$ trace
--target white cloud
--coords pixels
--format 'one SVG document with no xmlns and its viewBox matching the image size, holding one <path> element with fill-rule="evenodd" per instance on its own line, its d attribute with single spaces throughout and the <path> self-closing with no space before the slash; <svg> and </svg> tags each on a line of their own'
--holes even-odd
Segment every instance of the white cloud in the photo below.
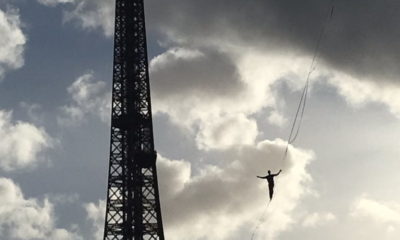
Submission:
<svg viewBox="0 0 400 240">
<path fill-rule="evenodd" d="M 282 125 L 285 118 L 277 109 L 276 95 L 273 89 L 275 83 L 285 80 L 293 90 L 298 90 L 307 74 L 309 59 L 303 56 L 278 54 L 270 49 L 247 49 L 242 46 L 231 46 L 239 42 L 229 41 L 229 25 L 225 30 L 217 33 L 218 37 L 204 42 L 203 36 L 210 37 L 207 31 L 210 26 L 206 26 L 203 31 L 192 32 L 178 31 L 178 35 L 171 35 L 173 44 L 171 48 L 153 60 L 151 77 L 155 112 L 167 113 L 176 124 L 185 128 L 192 133 L 200 149 L 210 150 L 217 149 L 228 150 L 253 143 L 258 129 L 252 116 L 265 108 L 272 109 L 267 119 L 271 124 Z M 164 159 L 158 162 L 166 165 L 160 174 L 167 173 L 172 176 L 163 178 L 171 180 L 161 182 L 168 191 L 161 195 L 168 200 L 165 206 L 174 206 L 173 211 L 166 208 L 168 223 L 173 225 L 167 228 L 171 236 L 183 236 L 203 228 L 210 229 L 210 235 L 215 234 L 214 237 L 228 238 L 227 232 L 236 226 L 244 226 L 241 221 L 249 221 L 247 230 L 252 228 L 251 218 L 257 218 L 259 209 L 255 210 L 253 204 L 238 204 L 224 203 L 231 200 L 238 201 L 234 193 L 243 191 L 242 187 L 235 185 L 235 190 L 221 175 L 232 178 L 231 170 L 214 166 L 203 170 L 201 176 L 191 176 L 190 164 L 184 161 L 172 161 Z M 325 76 L 353 106 L 362 106 L 371 102 L 385 103 L 395 115 L 400 116 L 400 104 L 398 87 L 385 84 L 375 84 L 328 68 L 322 62 L 312 76 Z M 66 20 L 75 21 L 87 29 L 101 28 L 109 37 L 112 33 L 113 25 L 113 1 L 79 1 L 75 10 L 66 14 Z M 376 212 L 367 209 L 364 204 L 359 204 L 355 216 L 371 219 L 383 219 L 389 232 L 395 232 L 397 227 L 397 210 L 393 206 L 385 204 L 388 217 L 379 217 L 380 210 Z M 290 214 L 282 214 L 282 207 L 276 206 L 278 210 L 272 212 L 273 218 L 268 213 L 266 221 L 272 225 L 272 230 L 266 223 L 264 236 L 273 236 L 292 222 Z M 332 217 L 327 213 L 312 213 L 301 223 L 308 227 L 313 227 L 321 221 L 331 221 Z M 216 62 L 213 53 L 219 51 L 223 56 L 219 56 L 217 63 L 225 62 L 234 66 L 233 71 L 238 73 L 238 78 L 228 72 L 219 77 L 220 70 L 215 71 Z M 85 114 L 94 112 L 86 109 L 73 99 L 69 114 L 79 116 L 78 121 Z M 186 210 L 185 220 L 179 221 L 180 206 L 170 203 L 176 199 Z M 237 206 L 244 214 L 244 220 L 229 211 Z M 185 201 L 192 202 L 199 198 L 201 204 L 185 205 Z M 188 23 L 179 15 L 173 15 L 183 24 Z M 203 190 L 205 185 L 217 186 L 213 189 Z M 214 201 L 206 202 L 211 199 L 222 203 L 217 207 Z M 290 205 L 285 203 L 285 209 L 290 209 Z M 269 38 L 263 38 L 267 46 Z M 229 87 L 240 86 L 239 90 Z M 202 26 L 199 22 L 193 22 L 198 26 Z M 234 179 L 232 185 L 239 184 Z M 256 199 L 266 199 L 264 195 Z M 277 192 L 283 189 L 277 186 Z M 226 232 L 220 232 L 225 226 Z M 204 208 L 211 211 L 202 212 Z M 256 34 L 249 37 L 257 38 Z M 181 229 L 178 223 L 182 222 Z M 269 155 L 265 154 L 264 159 Z M 177 172 L 177 176 L 172 175 Z"/>
<path fill-rule="evenodd" d="M 365 195 L 361 195 L 353 204 L 350 214 L 352 218 L 362 222 L 363 226 L 370 226 L 375 229 L 377 233 L 381 232 L 380 237 L 382 239 L 396 239 L 400 233 L 400 205 L 396 202 L 387 202 L 379 201 L 372 199 Z"/>
<path fill-rule="evenodd" d="M 235 114 L 237 115 L 215 117 L 215 118 L 204 119 L 204 122 L 200 126 L 199 132 L 196 138 L 196 140 L 200 149 L 210 150 L 211 149 L 225 149 L 237 145 L 251 145 L 255 143 L 255 140 L 258 134 L 257 124 L 255 120 L 249 119 L 243 114 Z"/>
<path fill-rule="evenodd" d="M 162 24 L 162 31 L 169 39 L 170 43 L 173 47 L 152 60 L 152 89 L 155 94 L 155 111 L 167 112 L 173 120 L 188 129 L 199 128 L 209 132 L 217 128 L 210 123 L 210 119 L 216 118 L 216 122 L 229 121 L 221 118 L 226 115 L 231 117 L 239 113 L 241 119 L 244 115 L 249 123 L 253 121 L 250 116 L 266 107 L 273 108 L 266 120 L 270 123 L 282 127 L 287 121 L 286 117 L 276 110 L 276 95 L 273 91 L 273 84 L 277 81 L 284 79 L 295 89 L 302 85 L 306 77 L 311 59 L 307 58 L 307 53 L 300 53 L 293 50 L 280 51 L 280 55 L 274 50 L 269 49 L 273 41 L 265 40 L 265 46 L 256 45 L 252 48 L 245 45 L 247 43 L 234 38 L 230 39 L 229 31 L 218 35 L 210 34 L 194 40 L 190 34 L 197 34 L 190 32 L 185 32 L 177 26 Z M 373 79 L 363 79 L 331 68 L 321 61 L 313 74 L 314 78 L 325 76 L 331 84 L 338 88 L 340 94 L 344 96 L 352 106 L 358 107 L 373 102 L 384 103 L 394 115 L 400 116 L 400 96 L 398 87 L 387 83 L 379 84 Z M 78 21 L 81 26 L 88 29 L 100 28 L 110 37 L 113 31 L 114 1 L 108 0 L 95 1 L 91 0 L 76 0 L 74 10 L 66 14 L 66 21 Z M 204 141 L 195 133 L 200 148 L 209 149 L 214 146 L 215 139 L 209 142 Z M 224 64 L 231 57 L 231 66 Z M 155 1 L 148 4 L 154 7 Z M 239 76 L 233 76 L 236 71 Z"/>
<path fill-rule="evenodd" d="M 44 5 L 49 6 L 54 6 L 58 4 L 74 3 L 76 1 L 74 0 L 38 0 L 38 2 Z"/>
<path fill-rule="evenodd" d="M 336 218 L 336 216 L 332 213 L 330 212 L 324 213 L 314 212 L 316 213 L 309 214 L 306 216 L 302 222 L 302 226 L 307 227 L 316 227 L 330 222 L 335 220 Z"/>
<path fill-rule="evenodd" d="M 200 149 L 223 149 L 234 145 L 253 144 L 258 134 L 258 127 L 254 119 L 254 114 L 258 113 L 267 108 L 271 109 L 268 118 L 268 122 L 282 126 L 286 122 L 285 117 L 278 113 L 276 82 L 286 81 L 291 90 L 298 91 L 301 87 L 302 77 L 307 75 L 308 57 L 270 54 L 234 47 L 226 51 L 216 47 L 209 47 L 197 49 L 179 48 L 172 48 L 151 60 L 151 79 L 155 112 L 167 113 L 175 124 L 186 129 L 193 134 Z"/>
<path fill-rule="evenodd" d="M 340 72 L 329 73 L 328 71 L 327 75 L 333 76 L 327 81 L 331 84 L 337 88 L 339 93 L 346 99 L 349 104 L 355 107 L 359 108 L 371 103 L 381 103 L 386 105 L 391 113 L 395 115 L 398 118 L 400 118 L 400 89 L 397 84 L 389 83 L 382 84 L 373 80 L 369 79 L 360 79 L 347 74 Z"/>
<path fill-rule="evenodd" d="M 93 232 L 93 239 L 96 240 L 100 239 L 103 237 L 104 231 L 105 213 L 106 207 L 106 201 L 102 200 L 99 200 L 97 204 L 93 203 L 89 203 L 84 205 L 84 207 L 87 213 L 87 218 L 92 222 Z"/>
<path fill-rule="evenodd" d="M 204 33 L 192 32 L 202 27 L 203 21 L 199 22 L 196 26 L 188 29 L 193 23 L 190 21 L 198 21 L 199 14 L 191 14 L 194 16 L 172 14 L 168 11 L 176 11 L 176 9 L 168 8 L 164 11 L 158 8 L 158 1 L 151 1 L 147 4 L 152 8 L 153 13 L 149 14 L 151 23 L 157 24 L 151 29 L 163 28 L 158 30 L 168 38 L 169 43 L 176 47 L 195 48 L 201 47 L 204 49 L 216 47 L 218 49 L 236 48 L 236 50 L 228 49 L 229 54 L 237 54 L 239 49 L 239 55 L 249 55 L 245 52 L 252 48 L 255 55 L 262 55 L 274 61 L 273 66 L 263 60 L 263 68 L 275 74 L 278 70 L 284 75 L 294 73 L 291 77 L 295 78 L 294 84 L 303 84 L 300 77 L 305 77 L 309 66 L 302 64 L 289 65 L 293 57 L 297 58 L 300 56 L 288 56 L 284 58 L 276 56 L 278 46 L 287 46 L 288 42 L 277 41 L 274 34 L 270 39 L 263 39 L 261 45 L 257 39 L 267 32 L 259 32 L 255 29 L 246 29 L 242 32 L 254 30 L 259 34 L 252 38 L 253 47 L 248 47 L 249 42 L 242 40 L 240 29 L 234 29 L 225 21 L 218 22 Z M 392 113 L 400 117 L 400 100 L 396 81 L 380 83 L 375 74 L 373 79 L 368 74 L 364 77 L 351 76 L 351 71 L 344 72 L 339 68 L 328 66 L 321 60 L 318 67 L 324 69 L 320 72 L 331 78 L 329 82 L 337 87 L 342 95 L 354 106 L 360 106 L 367 103 L 376 102 L 386 104 Z M 73 21 L 78 22 L 80 26 L 86 29 L 102 29 L 106 36 L 111 36 L 114 28 L 114 14 L 115 2 L 111 0 L 74 0 L 74 9 L 65 13 L 65 21 Z M 267 120 L 272 124 L 282 127 L 286 118 L 274 110 Z M 181 82 L 190 82 L 177 77 L 175 82 L 163 81 L 170 84 L 166 86 L 183 88 Z M 177 63 L 172 68 L 171 63 L 167 66 L 170 70 L 179 68 L 179 63 L 188 63 L 179 59 L 171 59 Z M 178 7 L 187 10 L 188 4 L 198 4 L 177 1 Z M 287 53 L 291 51 L 293 55 L 300 54 L 290 47 L 278 51 Z M 215 20 L 226 17 L 234 19 L 239 16 L 228 14 L 221 14 Z M 187 64 L 178 71 L 201 70 L 201 68 L 188 68 Z M 160 56 L 166 59 L 171 58 L 171 49 Z M 43 2 L 68 2 L 71 0 L 39 0 Z M 267 19 L 264 23 L 267 30 L 274 22 Z M 187 17 L 189 22 L 186 24 L 180 17 Z M 198 79 L 196 71 L 190 78 Z M 385 65 L 391 69 L 395 66 L 391 63 Z M 269 3 L 260 4 L 261 8 L 267 7 Z M 268 73 L 264 71 L 264 78 L 271 77 Z M 349 70 L 347 66 L 339 66 L 345 70 Z M 363 63 L 366 59 L 361 59 L 357 64 Z M 261 65 L 256 61 L 251 61 L 255 65 Z M 209 12 L 214 17 L 216 11 Z M 387 61 L 377 61 L 377 65 Z M 252 21 L 245 19 L 244 24 Z M 308 56 L 312 53 L 301 53 Z M 280 71 L 276 68 L 280 63 Z M 196 90 L 203 88 L 198 85 Z M 189 100 L 187 105 L 194 103 Z M 164 68 L 160 73 L 166 73 Z M 263 90 L 262 84 L 259 91 Z M 210 20 L 204 19 L 204 23 Z M 192 84 L 199 81 L 191 81 Z M 171 76 L 170 73 L 164 76 Z M 200 3 L 199 6 L 205 7 Z"/>
<path fill-rule="evenodd" d="M 253 229 L 268 204 L 267 183 L 255 177 L 266 173 L 267 169 L 283 169 L 282 173 L 276 180 L 275 194 L 274 199 L 263 218 L 262 225 L 257 233 L 260 238 L 275 239 L 295 222 L 292 214 L 301 198 L 310 193 L 311 176 L 307 172 L 306 168 L 312 159 L 313 154 L 307 151 L 290 147 L 288 159 L 282 160 L 285 143 L 280 140 L 271 141 L 265 140 L 254 146 L 227 149 L 224 153 L 225 166 L 208 165 L 201 167 L 196 175 L 192 173 L 191 164 L 184 160 L 170 160 L 159 155 L 157 163 L 164 228 L 166 238 L 179 240 L 186 239 L 189 234 L 193 240 L 225 239 L 240 240 L 251 235 Z M 105 201 L 85 205 L 88 217 L 93 223 L 94 232 L 97 239 L 103 235 Z"/>
<path fill-rule="evenodd" d="M 353 219 L 360 221 L 363 226 L 375 229 L 375 233 L 380 233 L 379 236 L 380 239 L 397 239 L 400 233 L 400 205 L 396 202 L 390 202 L 378 201 L 370 198 L 364 194 L 360 197 L 354 201 L 353 206 L 351 210 L 350 215 Z"/>
<path fill-rule="evenodd" d="M 355 201 L 351 214 L 354 217 L 366 217 L 371 219 L 379 223 L 390 224 L 400 225 L 400 205 L 395 203 L 385 203 L 374 200 L 369 198 L 364 195 Z"/>
<path fill-rule="evenodd" d="M 276 110 L 273 110 L 268 117 L 268 119 L 267 119 L 269 123 L 277 126 L 282 127 L 286 124 L 288 120 L 280 113 Z"/>
<path fill-rule="evenodd" d="M 42 106 L 39 104 L 34 103 L 20 102 L 19 106 L 26 112 L 29 119 L 31 121 L 35 123 L 44 123 L 44 117 L 42 111 Z"/>
<path fill-rule="evenodd" d="M 65 12 L 64 21 L 76 21 L 79 25 L 85 29 L 93 30 L 94 29 L 101 28 L 106 36 L 112 36 L 114 29 L 114 17 L 115 1 L 111 0 L 75 0 L 75 5 L 74 10 Z"/>
<path fill-rule="evenodd" d="M 285 145 L 282 140 L 260 142 L 255 146 L 247 146 L 239 148 L 232 148 L 227 151 L 223 159 L 230 159 L 224 163 L 224 168 L 213 165 L 206 166 L 196 175 L 191 175 L 191 165 L 185 161 L 169 160 L 159 156 L 158 169 L 164 219 L 167 238 L 176 239 L 185 239 L 189 235 L 194 239 L 243 239 L 243 234 L 251 235 L 251 231 L 268 203 L 267 184 L 255 176 L 264 174 L 268 168 L 275 170 L 282 168 L 283 172 L 276 180 L 275 197 L 268 210 L 258 234 L 260 238 L 275 239 L 281 232 L 286 230 L 294 221 L 291 214 L 301 197 L 309 192 L 310 176 L 305 169 L 312 157 L 311 153 L 298 149 L 290 148 L 290 154 L 286 160 L 281 160 Z"/>
<path fill-rule="evenodd" d="M 90 115 L 94 115 L 100 118 L 104 122 L 109 122 L 111 110 L 110 109 L 111 96 L 105 87 L 106 83 L 102 81 L 95 81 L 93 73 L 86 73 L 78 78 L 71 86 L 69 86 L 67 90 L 70 95 L 72 99 L 72 103 L 68 105 L 61 107 L 62 111 L 62 115 L 58 117 L 58 122 L 63 125 L 75 125 L 80 123 L 86 119 Z"/>
<path fill-rule="evenodd" d="M 84 29 L 89 30 L 101 29 L 105 35 L 109 37 L 112 36 L 114 29 L 114 20 L 115 4 L 115 0 L 36 0 L 40 3 L 46 6 L 53 7 L 62 4 L 68 4 L 68 8 L 64 12 L 64 22 L 74 22 L 80 27 Z"/>
<path fill-rule="evenodd" d="M 12 120 L 12 112 L 8 112 L 0 110 L 0 168 L 7 171 L 34 166 L 41 160 L 40 155 L 43 151 L 51 147 L 53 139 L 51 139 L 44 129 L 35 126 L 29 123 L 20 121 L 14 122 Z"/>
<path fill-rule="evenodd" d="M 76 194 L 57 194 L 51 193 L 53 194 L 45 194 L 46 198 L 54 204 L 71 204 L 79 201 L 79 194 L 75 193 Z"/>
<path fill-rule="evenodd" d="M 21 28 L 21 23 L 19 14 L 18 9 L 9 7 L 7 11 L 0 10 L 0 79 L 2 78 L 7 70 L 17 69 L 23 66 L 24 62 L 23 54 L 25 45 L 27 40 Z"/>
<path fill-rule="evenodd" d="M 12 180 L 4 178 L 0 178 L 0 236 L 2 239 L 19 240 L 51 240 L 55 239 L 60 240 L 83 240 L 76 233 L 61 229 L 55 227 L 55 218 L 53 212 L 53 205 L 46 199 L 41 202 L 36 199 L 25 199 L 21 190 Z"/>
<path fill-rule="evenodd" d="M 306 76 L 308 58 L 296 56 L 279 56 L 274 52 L 262 52 L 227 42 L 222 42 L 217 39 L 208 39 L 203 43 L 186 40 L 181 42 L 177 34 L 176 37 L 169 36 L 173 47 L 151 60 L 151 79 L 155 112 L 163 112 L 168 114 L 175 123 L 193 133 L 199 148 L 209 150 L 244 144 L 252 144 L 258 133 L 253 115 L 266 107 L 276 108 L 275 98 L 276 94 L 273 90 L 273 84 L 284 77 L 295 78 L 290 80 L 290 86 L 297 88 L 302 79 L 298 76 Z M 87 0 L 76 1 L 76 9 L 66 14 L 66 21 L 76 20 L 84 27 L 89 29 L 102 28 L 107 36 L 112 34 L 113 26 L 114 2 L 106 0 L 97 1 Z M 281 126 L 286 123 L 285 117 L 273 110 L 267 119 L 270 123 Z M 79 118 L 82 112 L 73 107 L 68 109 L 70 115 Z M 248 131 L 242 131 L 248 122 Z M 215 138 L 223 133 L 223 138 Z M 244 133 L 244 138 L 236 137 Z M 227 128 L 222 123 L 229 123 Z"/>
</svg>

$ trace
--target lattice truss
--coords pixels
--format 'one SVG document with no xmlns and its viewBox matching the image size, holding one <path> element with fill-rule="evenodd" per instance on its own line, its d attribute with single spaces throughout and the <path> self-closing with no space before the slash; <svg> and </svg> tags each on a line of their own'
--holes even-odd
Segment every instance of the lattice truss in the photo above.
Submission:
<svg viewBox="0 0 400 240">
<path fill-rule="evenodd" d="M 145 21 L 143 0 L 116 0 L 116 11 L 114 49 L 113 88 L 112 99 L 112 117 L 107 205 L 104 236 L 104 240 L 164 240 L 163 230 L 160 206 L 156 164 L 156 154 L 154 147 L 148 66 Z"/>
</svg>

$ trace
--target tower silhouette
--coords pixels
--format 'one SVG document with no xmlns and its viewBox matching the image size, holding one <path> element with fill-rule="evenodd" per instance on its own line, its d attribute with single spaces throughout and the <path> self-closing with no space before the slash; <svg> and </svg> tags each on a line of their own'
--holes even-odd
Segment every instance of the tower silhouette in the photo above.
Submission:
<svg viewBox="0 0 400 240">
<path fill-rule="evenodd" d="M 114 48 L 111 135 L 108 186 L 104 240 L 164 240 L 156 166 L 156 153 L 154 149 L 152 118 L 149 81 L 144 6 L 143 0 L 116 0 Z"/>
</svg>

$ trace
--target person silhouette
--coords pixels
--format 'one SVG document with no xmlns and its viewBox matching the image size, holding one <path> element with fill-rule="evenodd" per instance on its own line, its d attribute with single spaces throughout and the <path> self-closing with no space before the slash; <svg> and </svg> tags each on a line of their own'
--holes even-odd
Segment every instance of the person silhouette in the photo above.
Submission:
<svg viewBox="0 0 400 240">
<path fill-rule="evenodd" d="M 268 183 L 269 191 L 269 195 L 271 201 L 273 196 L 274 190 L 274 177 L 278 176 L 282 171 L 281 169 L 278 173 L 274 174 L 271 174 L 271 172 L 272 171 L 268 170 L 268 175 L 264 176 L 265 177 L 259 176 L 257 176 L 257 178 L 264 179 L 266 179 Z"/>
</svg>

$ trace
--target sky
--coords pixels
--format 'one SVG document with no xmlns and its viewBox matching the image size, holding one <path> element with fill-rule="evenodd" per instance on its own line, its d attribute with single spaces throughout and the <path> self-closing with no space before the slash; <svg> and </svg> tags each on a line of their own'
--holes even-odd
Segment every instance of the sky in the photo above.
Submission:
<svg viewBox="0 0 400 240">
<path fill-rule="evenodd" d="M 400 148 L 398 137 L 400 130 L 400 84 L 398 63 L 400 59 L 400 2 L 393 0 L 303 0 L 247 0 L 145 0 L 154 129 L 161 202 L 166 239 L 227 240 L 257 239 L 278 240 L 340 239 L 391 240 L 400 237 L 400 180 L 398 176 Z M 113 46 L 114 0 L 0 0 L 0 239 L 15 240 L 102 240 L 104 218 L 109 150 Z M 299 137 L 289 148 L 287 157 L 283 158 L 286 142 L 310 66 L 311 72 L 309 94 Z M 273 172 L 284 170 L 276 179 L 274 199 L 268 207 L 267 182 L 255 177 L 265 175 L 269 169 Z M 321 29 L 325 29 L 316 55 L 315 50 Z M 311 66 L 314 55 L 317 61 Z"/>
</svg>

